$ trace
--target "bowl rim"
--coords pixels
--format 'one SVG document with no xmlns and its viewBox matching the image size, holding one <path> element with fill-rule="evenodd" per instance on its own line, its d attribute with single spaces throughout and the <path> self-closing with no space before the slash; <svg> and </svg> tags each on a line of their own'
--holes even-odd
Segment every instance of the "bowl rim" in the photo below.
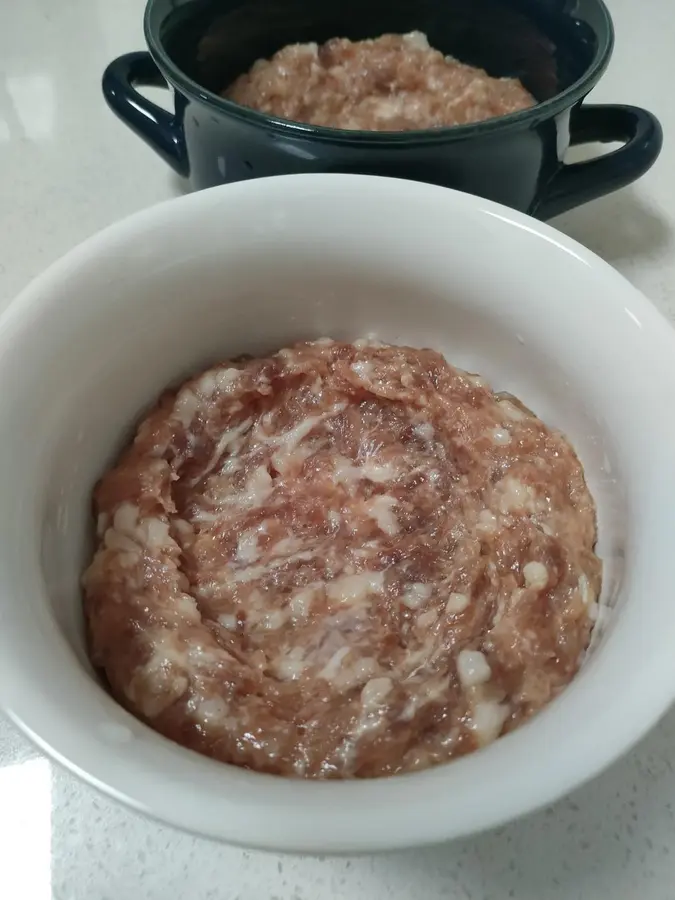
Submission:
<svg viewBox="0 0 675 900">
<path fill-rule="evenodd" d="M 675 697 L 675 657 L 655 654 L 642 660 L 640 678 L 625 693 L 631 716 L 608 709 L 598 711 L 599 721 L 575 737 L 575 749 L 586 765 L 581 774 L 575 769 L 538 772 L 533 760 L 534 792 L 528 789 L 515 805 L 497 797 L 493 808 L 472 813 L 474 823 L 466 828 L 451 824 L 421 827 L 414 833 L 402 828 L 395 834 L 345 837 L 345 812 L 336 834 L 328 837 L 319 828 L 303 836 L 280 824 L 280 812 L 302 806 L 302 797 L 311 795 L 328 807 L 337 790 L 358 805 L 364 782 L 300 782 L 255 773 L 229 772 L 239 786 L 239 795 L 218 797 L 222 818 L 198 817 L 174 801 L 161 776 L 151 770 L 143 758 L 133 755 L 120 766 L 117 748 L 107 746 L 103 759 L 90 753 L 93 744 L 79 719 L 77 734 L 66 727 L 71 710 L 55 704 L 51 686 L 41 683 L 30 667 L 12 666 L 14 647 L 6 624 L 12 613 L 3 590 L 0 603 L 0 706 L 12 721 L 47 754 L 94 787 L 157 820 L 192 833 L 246 847 L 289 852 L 346 853 L 401 849 L 470 836 L 539 809 L 589 780 L 630 749 L 661 717 Z M 449 214 L 488 216 L 552 245 L 581 265 L 598 271 L 617 301 L 617 316 L 624 303 L 629 316 L 638 315 L 660 358 L 666 358 L 675 384 L 675 332 L 654 306 L 607 263 L 569 237 L 536 220 L 491 201 L 436 186 L 375 176 L 321 173 L 278 176 L 217 187 L 170 200 L 132 214 L 84 241 L 34 279 L 0 317 L 0 351 L 36 323 L 40 308 L 48 304 L 51 285 L 62 283 L 85 261 L 104 255 L 111 242 L 133 239 L 159 222 L 174 221 L 179 211 L 230 201 L 237 195 L 275 190 L 294 194 L 303 186 L 314 191 L 330 182 L 333 194 L 343 194 L 347 187 L 427 198 L 445 205 Z M 254 810 L 243 823 L 229 821 L 227 812 L 244 814 L 248 800 L 241 802 L 241 785 L 269 785 L 271 778 L 284 798 L 276 797 L 275 824 L 264 829 Z M 411 784 L 428 786 L 436 767 L 423 772 L 370 781 L 380 783 L 375 793 L 393 810 Z M 223 765 L 171 744 L 176 753 L 189 760 L 191 772 L 210 781 Z M 64 637 L 55 631 L 55 655 L 76 665 Z M 471 773 L 471 762 L 487 749 L 451 763 L 452 768 Z M 609 716 L 614 740 L 593 742 Z M 516 747 L 527 726 L 500 739 L 500 744 Z M 88 691 L 103 692 L 84 671 L 77 675 Z M 179 797 L 192 797 L 192 784 L 177 784 Z M 171 743 L 150 731 L 147 746 L 158 747 L 157 741 Z M 108 707 L 118 709 L 112 698 L 106 697 Z M 651 691 L 639 693 L 647 680 Z"/>
<path fill-rule="evenodd" d="M 185 96 L 197 99 L 209 107 L 245 123 L 290 136 L 326 142 L 351 143 L 358 145 L 383 145 L 434 144 L 487 135 L 497 131 L 509 131 L 530 128 L 557 115 L 582 100 L 597 82 L 609 64 L 615 41 L 613 20 L 604 0 L 586 0 L 593 4 L 602 19 L 603 30 L 594 30 L 599 39 L 594 57 L 589 66 L 578 79 L 558 94 L 529 108 L 475 123 L 430 129 L 379 132 L 342 129 L 308 124 L 269 115 L 225 99 L 200 85 L 178 67 L 167 52 L 158 33 L 159 29 L 153 20 L 157 14 L 156 7 L 165 0 L 148 0 L 144 14 L 144 35 L 152 57 L 169 82 Z"/>
</svg>

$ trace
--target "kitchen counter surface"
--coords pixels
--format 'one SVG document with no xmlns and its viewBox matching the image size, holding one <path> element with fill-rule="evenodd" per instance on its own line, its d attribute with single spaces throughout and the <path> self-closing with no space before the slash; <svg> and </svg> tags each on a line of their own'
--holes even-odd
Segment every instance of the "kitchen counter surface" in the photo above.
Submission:
<svg viewBox="0 0 675 900">
<path fill-rule="evenodd" d="M 493 833 L 442 847 L 383 856 L 333 859 L 292 858 L 243 851 L 197 840 L 139 817 L 93 791 L 50 762 L 0 718 L 0 897 L 10 900 L 329 900 L 596 900 L 672 900 L 675 896 L 675 711 L 671 714 L 627 757 L 589 785 L 553 807 Z M 0 36 L 0 310 L 38 272 L 85 237 L 129 213 L 185 190 L 156 156 L 112 116 L 101 98 L 99 83 L 104 65 L 119 53 L 142 48 L 142 0 L 23 0 L 19 4 L 6 1 Z M 645 105 L 662 118 L 666 143 L 660 162 L 639 184 L 567 215 L 554 223 L 611 262 L 675 321 L 675 169 L 670 163 L 675 108 L 670 94 L 675 76 L 675 17 L 667 0 L 609 0 L 618 33 L 614 58 L 592 99 Z"/>
</svg>

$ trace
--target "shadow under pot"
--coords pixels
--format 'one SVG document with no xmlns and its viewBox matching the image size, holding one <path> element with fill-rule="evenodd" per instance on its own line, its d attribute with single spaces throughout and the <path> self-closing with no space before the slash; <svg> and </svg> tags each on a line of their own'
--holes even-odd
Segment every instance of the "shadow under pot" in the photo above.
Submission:
<svg viewBox="0 0 675 900">
<path fill-rule="evenodd" d="M 305 172 L 348 172 L 391 176 L 434 183 L 482 196 L 546 219 L 631 183 L 647 171 L 660 154 L 662 129 L 654 115 L 634 106 L 581 104 L 606 69 L 613 47 L 613 26 L 602 0 L 345 0 L 337 5 L 310 0 L 149 0 L 145 13 L 145 35 L 150 50 L 122 55 L 108 66 L 103 77 L 103 93 L 114 112 L 196 189 L 249 178 Z M 472 124 L 416 131 L 380 132 L 342 130 L 279 119 L 227 101 L 219 94 L 259 58 L 268 58 L 287 44 L 346 37 L 355 40 L 417 30 L 426 34 L 432 47 L 498 77 L 517 77 L 538 102 L 529 109 Z M 597 142 L 619 142 L 623 146 L 605 155 L 572 164 L 562 163 L 568 147 Z M 146 86 L 171 86 L 176 94 L 173 114 L 146 99 L 136 88 Z"/>
</svg>

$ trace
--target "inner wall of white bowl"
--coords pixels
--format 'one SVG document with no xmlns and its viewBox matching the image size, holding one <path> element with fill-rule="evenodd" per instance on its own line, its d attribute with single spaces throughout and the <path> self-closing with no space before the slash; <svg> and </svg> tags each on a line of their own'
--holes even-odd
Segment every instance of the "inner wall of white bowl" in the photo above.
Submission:
<svg viewBox="0 0 675 900">
<path fill-rule="evenodd" d="M 262 181 L 203 193 L 145 213 L 90 242 L 35 285 L 0 331 L 0 380 L 12 388 L 0 393 L 0 481 L 4 515 L 0 519 L 0 578 L 9 712 L 76 768 L 168 821 L 234 842 L 289 849 L 344 850 L 408 845 L 457 835 L 496 823 L 554 797 L 611 759 L 662 709 L 675 684 L 670 653 L 644 653 L 633 676 L 625 666 L 636 648 L 651 649 L 660 624 L 675 625 L 667 594 L 670 575 L 654 562 L 667 554 L 672 504 L 661 507 L 663 497 L 675 497 L 671 468 L 672 430 L 659 414 L 675 383 L 668 364 L 671 346 L 657 346 L 658 324 L 635 316 L 652 314 L 621 279 L 571 246 L 558 246 L 552 232 L 536 233 L 522 217 L 508 224 L 493 205 L 408 182 L 329 177 Z M 117 707 L 92 680 L 83 639 L 79 578 L 91 552 L 91 490 L 133 431 L 134 423 L 165 386 L 214 361 L 245 352 L 264 353 L 303 338 L 327 336 L 349 339 L 365 336 L 439 349 L 451 362 L 487 377 L 497 389 L 511 391 L 546 421 L 568 435 L 585 466 L 599 510 L 601 556 L 605 562 L 604 603 L 619 601 L 604 638 L 571 688 L 531 724 L 473 756 L 419 775 L 363 785 L 288 784 L 200 759 L 152 734 Z M 654 438 L 648 467 L 641 449 L 646 434 Z M 454 800 L 439 807 L 439 790 Z M 405 822 L 391 811 L 407 808 Z M 611 702 L 620 689 L 621 711 Z"/>
</svg>

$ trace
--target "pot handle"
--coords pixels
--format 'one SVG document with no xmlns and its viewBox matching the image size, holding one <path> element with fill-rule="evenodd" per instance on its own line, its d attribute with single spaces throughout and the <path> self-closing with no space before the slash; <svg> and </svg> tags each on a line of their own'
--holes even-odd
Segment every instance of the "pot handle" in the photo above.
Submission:
<svg viewBox="0 0 675 900">
<path fill-rule="evenodd" d="M 165 160 L 179 175 L 187 177 L 189 170 L 183 128 L 177 117 L 147 99 L 134 89 L 136 85 L 169 87 L 149 52 L 141 51 L 126 54 L 117 58 L 107 66 L 102 79 L 102 91 L 108 104 L 115 114 Z"/>
<path fill-rule="evenodd" d="M 638 107 L 623 105 L 589 105 L 578 106 L 571 114 L 570 133 L 570 146 L 597 142 L 624 142 L 624 146 L 606 155 L 589 160 L 562 166 L 543 191 L 543 198 L 535 209 L 535 215 L 541 219 L 549 219 L 583 203 L 597 198 L 630 184 L 647 172 L 659 155 L 662 145 L 662 130 L 658 119 L 651 113 Z"/>
</svg>

